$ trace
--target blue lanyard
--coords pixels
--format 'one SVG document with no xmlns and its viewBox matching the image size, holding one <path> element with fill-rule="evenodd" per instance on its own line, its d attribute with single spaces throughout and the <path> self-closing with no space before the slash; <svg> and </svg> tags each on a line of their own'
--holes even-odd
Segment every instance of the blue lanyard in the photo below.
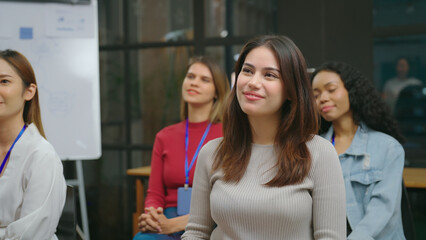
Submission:
<svg viewBox="0 0 426 240">
<path fill-rule="evenodd" d="M 188 131 L 188 119 L 186 119 L 186 125 L 185 144 L 185 188 L 188 188 L 189 182 L 189 173 L 193 166 L 200 150 L 203 144 L 211 126 L 211 123 L 209 123 L 201 139 L 194 155 L 191 162 L 189 168 L 188 165 L 188 144 L 189 140 Z"/>
<path fill-rule="evenodd" d="M 21 137 L 27 126 L 26 127 L 25 123 L 22 129 L 14 141 L 12 145 L 8 151 L 1 165 L 0 170 L 0 174 L 1 174 L 4 168 L 8 158 L 14 146 L 19 139 Z"/>
<path fill-rule="evenodd" d="M 332 145 L 335 146 L 335 135 L 333 131 L 332 140 Z"/>
</svg>

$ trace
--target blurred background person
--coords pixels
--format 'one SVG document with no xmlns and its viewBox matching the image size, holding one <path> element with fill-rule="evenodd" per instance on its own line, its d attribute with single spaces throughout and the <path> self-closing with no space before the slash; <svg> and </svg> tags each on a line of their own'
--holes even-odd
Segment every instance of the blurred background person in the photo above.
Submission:
<svg viewBox="0 0 426 240">
<path fill-rule="evenodd" d="M 339 156 L 345 182 L 346 194 L 347 231 L 349 240 L 390 240 L 405 239 L 402 225 L 401 208 L 402 174 L 404 166 L 405 153 L 400 143 L 403 139 L 398 130 L 395 121 L 391 115 L 389 109 L 383 101 L 371 82 L 356 69 L 347 64 L 339 62 L 328 62 L 319 67 L 312 75 L 312 86 L 317 105 L 322 117 L 320 132 L 322 136 L 334 145 Z"/>
<path fill-rule="evenodd" d="M 395 69 L 397 75 L 393 78 L 387 80 L 384 86 L 383 93 L 383 98 L 390 108 L 392 113 L 394 112 L 396 102 L 399 96 L 399 93 L 406 87 L 412 85 L 420 85 L 423 83 L 418 79 L 413 77 L 409 77 L 410 66 L 407 58 L 403 57 L 399 57 L 396 63 Z"/>
<path fill-rule="evenodd" d="M 196 57 L 190 60 L 187 73 L 182 85 L 181 114 L 182 122 L 166 127 L 157 133 L 152 153 L 151 172 L 145 205 L 146 212 L 139 217 L 139 227 L 141 231 L 135 236 L 133 240 L 158 239 L 179 239 L 188 221 L 188 214 L 179 214 L 179 194 L 187 192 L 186 199 L 190 199 L 190 191 L 178 191 L 178 188 L 191 187 L 192 185 L 196 162 L 200 148 L 209 141 L 222 136 L 222 121 L 224 103 L 229 91 L 229 85 L 227 77 L 218 64 L 206 57 Z M 189 201 L 185 203 L 189 210 Z"/>
</svg>

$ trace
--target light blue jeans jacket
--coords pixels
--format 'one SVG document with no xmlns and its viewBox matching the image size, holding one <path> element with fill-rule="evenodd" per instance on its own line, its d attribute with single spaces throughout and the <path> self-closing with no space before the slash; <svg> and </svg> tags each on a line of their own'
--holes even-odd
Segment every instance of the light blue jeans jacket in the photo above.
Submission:
<svg viewBox="0 0 426 240">
<path fill-rule="evenodd" d="M 347 213 L 348 222 L 353 232 L 347 238 L 351 240 L 404 240 L 405 238 L 403 231 L 401 213 L 402 173 L 403 173 L 405 153 L 399 142 L 389 135 L 369 129 L 365 124 L 361 123 L 356 133 L 350 146 L 345 153 L 339 155 L 341 165 L 346 189 Z M 331 140 L 334 131 L 331 126 L 327 133 L 323 134 L 324 139 Z"/>
</svg>

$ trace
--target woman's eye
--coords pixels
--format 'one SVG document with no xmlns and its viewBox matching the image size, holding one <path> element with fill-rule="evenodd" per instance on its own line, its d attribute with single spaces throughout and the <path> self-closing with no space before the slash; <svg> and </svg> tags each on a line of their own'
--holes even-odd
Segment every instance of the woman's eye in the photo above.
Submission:
<svg viewBox="0 0 426 240">
<path fill-rule="evenodd" d="M 244 68 L 243 67 L 242 72 L 247 73 L 252 73 L 251 69 L 249 68 Z"/>
<path fill-rule="evenodd" d="M 1 81 L 0 79 L 0 83 L 4 84 L 9 83 L 9 80 L 3 79 Z"/>
<path fill-rule="evenodd" d="M 202 78 L 202 81 L 208 83 L 210 82 L 210 79 L 208 78 Z"/>
<path fill-rule="evenodd" d="M 278 76 L 272 73 L 266 73 L 265 76 L 267 78 L 273 79 L 277 79 L 278 77 Z"/>
<path fill-rule="evenodd" d="M 332 93 L 337 89 L 335 88 L 331 89 L 329 89 L 328 92 Z"/>
<path fill-rule="evenodd" d="M 194 75 L 190 74 L 189 75 L 188 73 L 186 77 L 190 79 L 193 79 L 194 77 Z"/>
</svg>

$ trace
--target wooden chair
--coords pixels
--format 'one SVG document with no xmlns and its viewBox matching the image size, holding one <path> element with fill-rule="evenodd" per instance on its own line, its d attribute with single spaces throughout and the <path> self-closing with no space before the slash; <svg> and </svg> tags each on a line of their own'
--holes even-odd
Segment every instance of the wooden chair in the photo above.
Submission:
<svg viewBox="0 0 426 240">
<path fill-rule="evenodd" d="M 144 166 L 146 167 L 142 167 L 130 169 L 129 168 L 126 172 L 128 176 L 131 176 L 136 177 L 135 183 L 136 191 L 136 210 L 133 214 L 133 235 L 135 235 L 139 232 L 138 225 L 138 218 L 144 211 L 144 191 L 143 178 L 149 177 L 151 172 L 151 166 Z"/>
</svg>

